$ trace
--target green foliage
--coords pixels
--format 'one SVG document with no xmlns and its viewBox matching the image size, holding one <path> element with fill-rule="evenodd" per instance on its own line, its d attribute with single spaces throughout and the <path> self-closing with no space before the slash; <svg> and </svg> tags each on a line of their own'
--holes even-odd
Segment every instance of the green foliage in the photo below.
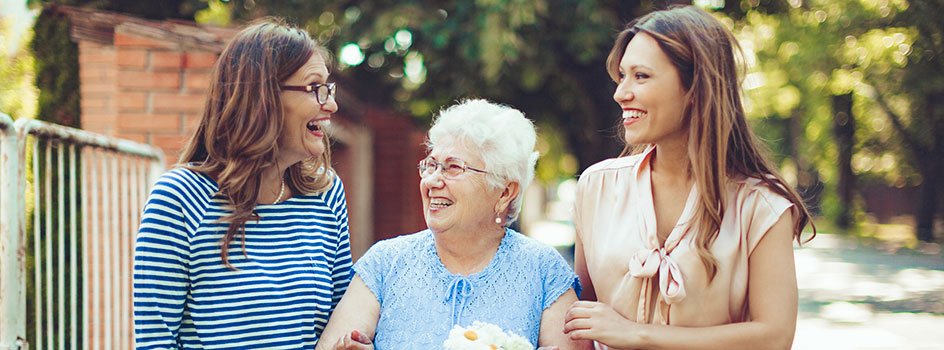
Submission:
<svg viewBox="0 0 944 350">
<path fill-rule="evenodd" d="M 349 90 L 367 92 L 358 96 L 366 102 L 407 112 L 424 124 L 440 108 L 462 98 L 480 97 L 511 105 L 526 112 L 529 117 L 559 132 L 560 145 L 576 157 L 580 170 L 601 159 L 615 156 L 620 148 L 616 130 L 620 112 L 611 98 L 613 86 L 603 66 L 617 28 L 652 2 L 553 0 L 487 0 L 444 2 L 423 0 L 338 2 L 235 0 L 227 3 L 235 18 L 243 20 L 264 15 L 285 16 L 306 27 L 340 55 L 339 79 Z M 346 63 L 343 48 L 353 49 L 355 60 Z M 569 177 L 573 173 L 558 173 L 557 177 Z"/>
<path fill-rule="evenodd" d="M 944 138 L 944 116 L 925 113 L 919 103 L 935 92 L 944 92 L 941 37 L 944 32 L 939 16 L 944 7 L 940 2 L 923 2 L 856 0 L 835 1 L 811 0 L 790 3 L 791 7 L 775 13 L 748 10 L 734 28 L 747 53 L 752 72 L 747 78 L 748 113 L 755 120 L 784 119 L 802 128 L 793 156 L 780 159 L 787 169 L 806 158 L 827 188 L 821 209 L 829 216 L 839 212 L 840 207 L 856 203 L 840 203 L 834 193 L 838 174 L 835 167 L 837 156 L 836 140 L 831 132 L 832 115 L 831 96 L 851 93 L 853 97 L 852 111 L 856 127 L 852 169 L 861 183 L 877 183 L 900 187 L 922 184 L 921 157 L 915 157 L 916 145 L 923 145 L 925 154 L 933 154 L 934 140 Z M 773 144 L 789 144 L 791 139 L 773 140 Z"/>
<path fill-rule="evenodd" d="M 34 28 L 35 35 L 31 44 L 31 48 L 35 57 L 36 85 L 39 90 L 38 111 L 38 119 L 63 125 L 75 127 L 79 126 L 80 107 L 79 103 L 80 97 L 78 67 L 78 49 L 76 44 L 71 41 L 69 34 L 69 24 L 65 15 L 49 9 L 44 9 L 36 21 Z"/>
<path fill-rule="evenodd" d="M 368 103 L 399 109 L 425 123 L 439 108 L 463 97 L 484 97 L 519 108 L 543 127 L 542 142 L 549 147 L 539 166 L 539 178 L 569 177 L 566 154 L 572 154 L 577 160 L 576 172 L 619 151 L 618 116 L 604 62 L 615 34 L 625 21 L 668 3 L 686 3 L 682 1 L 475 0 L 448 3 L 422 0 L 338 2 L 235 0 L 210 5 L 217 17 L 226 15 L 217 5 L 225 4 L 233 20 L 244 20 L 266 15 L 286 16 L 308 28 L 339 55 L 339 81 Z M 916 144 L 927 150 L 943 148 L 944 108 L 928 96 L 944 96 L 943 30 L 939 16 L 944 6 L 940 1 L 872 0 L 819 0 L 766 2 L 744 0 L 723 2 L 724 9 L 716 15 L 734 30 L 746 52 L 750 74 L 745 77 L 748 115 L 756 129 L 768 143 L 785 174 L 809 196 L 825 196 L 813 203 L 815 208 L 829 216 L 848 206 L 858 206 L 854 200 L 843 202 L 836 198 L 839 150 L 834 125 L 833 96 L 852 94 L 855 131 L 851 168 L 858 179 L 898 186 L 914 185 L 927 180 L 915 154 Z M 889 111 L 900 117 L 891 120 Z"/>
<path fill-rule="evenodd" d="M 28 30 L 21 34 L 16 32 L 12 18 L 1 18 L 0 23 L 0 63 L 0 86 L 0 112 L 8 114 L 14 118 L 32 118 L 36 112 L 36 100 L 37 92 L 33 85 L 34 59 L 25 44 L 31 39 L 32 32 Z"/>
</svg>

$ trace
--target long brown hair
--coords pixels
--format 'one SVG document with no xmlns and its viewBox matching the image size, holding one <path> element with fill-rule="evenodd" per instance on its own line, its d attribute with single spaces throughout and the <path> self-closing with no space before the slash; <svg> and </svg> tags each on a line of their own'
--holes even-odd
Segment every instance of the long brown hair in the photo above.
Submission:
<svg viewBox="0 0 944 350">
<path fill-rule="evenodd" d="M 809 211 L 798 193 L 786 183 L 767 156 L 768 151 L 751 130 L 747 123 L 740 93 L 742 69 L 735 60 L 735 55 L 744 55 L 733 35 L 717 18 L 694 6 L 682 6 L 654 12 L 629 22 L 619 34 L 607 59 L 607 69 L 613 79 L 618 82 L 619 64 L 628 44 L 636 34 L 643 32 L 653 37 L 678 71 L 684 88 L 687 92 L 683 115 L 689 131 L 688 150 L 691 174 L 699 191 L 699 196 L 691 224 L 694 228 L 697 253 L 704 264 L 711 281 L 717 272 L 717 261 L 708 249 L 717 237 L 726 206 L 723 188 L 733 177 L 749 177 L 759 179 L 773 191 L 789 200 L 796 206 L 798 214 L 794 223 L 794 237 L 799 243 L 802 230 L 807 224 L 812 224 Z M 620 156 L 639 153 L 646 145 L 627 145 Z"/>
<path fill-rule="evenodd" d="M 307 32 L 275 18 L 265 18 L 249 25 L 238 33 L 225 47 L 213 70 L 205 106 L 199 126 L 183 151 L 180 166 L 212 176 L 219 186 L 219 194 L 226 198 L 231 213 L 221 218 L 220 222 L 228 222 L 229 226 L 221 242 L 221 257 L 223 264 L 231 269 L 235 269 L 229 262 L 228 247 L 238 234 L 241 238 L 244 257 L 246 240 L 244 229 L 247 221 L 260 219 L 253 212 L 258 200 L 262 174 L 265 169 L 276 165 L 276 157 L 279 153 L 278 140 L 284 126 L 282 103 L 279 85 L 307 62 L 313 54 L 320 54 L 330 63 L 328 51 L 313 40 Z M 324 151 L 319 158 L 313 158 L 291 165 L 285 176 L 286 183 L 294 193 L 310 194 L 324 191 L 332 185 L 333 172 L 331 168 L 329 140 L 324 137 Z"/>
</svg>

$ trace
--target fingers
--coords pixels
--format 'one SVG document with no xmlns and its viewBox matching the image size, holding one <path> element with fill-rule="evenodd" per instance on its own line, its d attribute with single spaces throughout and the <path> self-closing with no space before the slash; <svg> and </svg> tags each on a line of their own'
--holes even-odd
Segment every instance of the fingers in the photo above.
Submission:
<svg viewBox="0 0 944 350">
<path fill-rule="evenodd" d="M 372 344 L 370 337 L 357 330 L 353 330 L 351 333 L 350 338 L 355 341 L 366 345 Z"/>
<path fill-rule="evenodd" d="M 588 330 L 592 329 L 593 321 L 592 319 L 583 318 L 579 319 L 575 319 L 570 321 L 565 322 L 563 330 L 563 333 L 568 334 L 576 330 Z"/>
<path fill-rule="evenodd" d="M 372 343 L 369 337 L 358 331 L 356 330 L 343 336 L 339 339 L 334 347 L 334 350 L 368 350 L 373 348 L 371 344 Z"/>
<path fill-rule="evenodd" d="M 571 332 L 567 334 L 570 339 L 575 341 L 584 340 L 598 340 L 592 335 L 591 330 L 585 329 L 577 330 Z"/>
<path fill-rule="evenodd" d="M 595 310 L 599 308 L 600 304 L 596 302 L 578 301 L 577 300 L 565 314 L 565 322 L 580 318 L 588 318 L 592 316 Z"/>
<path fill-rule="evenodd" d="M 573 303 L 571 307 L 573 308 L 577 307 L 578 308 L 590 308 L 597 305 L 601 304 L 601 303 L 593 301 L 579 300 Z"/>
<path fill-rule="evenodd" d="M 334 346 L 334 350 L 342 350 L 347 349 L 346 341 L 347 335 L 340 337 Z"/>
</svg>

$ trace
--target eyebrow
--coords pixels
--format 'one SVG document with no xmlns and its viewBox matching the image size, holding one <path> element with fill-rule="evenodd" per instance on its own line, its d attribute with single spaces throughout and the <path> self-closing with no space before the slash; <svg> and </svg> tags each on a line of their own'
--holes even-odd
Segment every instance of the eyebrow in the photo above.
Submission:
<svg viewBox="0 0 944 350">
<path fill-rule="evenodd" d="M 455 161 L 456 160 L 462 161 L 465 162 L 463 159 L 456 157 L 451 156 L 447 156 L 443 161 L 444 162 L 451 160 Z M 435 157 L 431 155 L 429 155 L 425 158 L 433 159 L 431 160 L 437 161 L 439 160 Z"/>
<path fill-rule="evenodd" d="M 311 72 L 313 73 L 308 73 L 305 77 L 305 81 L 311 81 L 316 79 L 314 78 L 323 78 L 323 80 L 327 80 L 327 76 L 323 75 L 319 72 Z"/>
<path fill-rule="evenodd" d="M 644 68 L 649 70 L 653 70 L 652 68 L 645 65 L 639 64 L 634 64 L 629 66 L 629 70 L 635 70 L 639 68 Z"/>
</svg>

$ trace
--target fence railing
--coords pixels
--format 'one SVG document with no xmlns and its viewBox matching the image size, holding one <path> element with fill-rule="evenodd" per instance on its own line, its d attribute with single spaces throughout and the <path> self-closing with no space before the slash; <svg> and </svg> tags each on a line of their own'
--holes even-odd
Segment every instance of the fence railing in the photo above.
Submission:
<svg viewBox="0 0 944 350">
<path fill-rule="evenodd" d="M 133 329 L 131 305 L 131 273 L 134 236 L 147 192 L 163 169 L 163 152 L 151 146 L 30 119 L 15 121 L 0 112 L 0 256 L 0 349 L 68 349 L 133 349 Z"/>
</svg>

